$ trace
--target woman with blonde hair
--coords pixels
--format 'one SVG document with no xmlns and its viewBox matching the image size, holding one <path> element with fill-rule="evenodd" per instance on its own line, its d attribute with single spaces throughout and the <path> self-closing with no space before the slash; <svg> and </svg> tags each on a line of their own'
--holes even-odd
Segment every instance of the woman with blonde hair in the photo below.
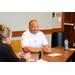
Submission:
<svg viewBox="0 0 75 75">
<path fill-rule="evenodd" d="M 22 52 L 18 54 L 17 55 L 16 57 L 16 55 L 13 50 L 11 46 L 10 45 L 12 37 L 12 32 L 10 28 L 4 25 L 0 24 L 0 62 L 24 62 L 29 61 L 31 54 L 30 56 L 28 52 L 24 57 L 24 58 L 20 59 L 17 57 L 17 56 L 23 54 L 22 53 Z"/>
</svg>

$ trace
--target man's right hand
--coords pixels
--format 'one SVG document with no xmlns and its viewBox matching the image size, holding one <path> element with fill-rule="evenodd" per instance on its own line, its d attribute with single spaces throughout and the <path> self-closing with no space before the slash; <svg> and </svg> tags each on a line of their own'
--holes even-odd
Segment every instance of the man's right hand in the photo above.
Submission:
<svg viewBox="0 0 75 75">
<path fill-rule="evenodd" d="M 49 46 L 44 46 L 42 49 L 44 53 L 50 53 L 51 51 L 51 47 Z"/>
</svg>

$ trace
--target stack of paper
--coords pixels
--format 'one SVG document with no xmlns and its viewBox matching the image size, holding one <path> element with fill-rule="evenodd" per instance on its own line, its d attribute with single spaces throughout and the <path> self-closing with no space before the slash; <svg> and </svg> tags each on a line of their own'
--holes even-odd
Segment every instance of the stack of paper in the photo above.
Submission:
<svg viewBox="0 0 75 75">
<path fill-rule="evenodd" d="M 52 56 L 53 57 L 58 56 L 63 54 L 56 53 L 52 53 L 54 54 L 48 54 L 48 56 Z"/>
<path fill-rule="evenodd" d="M 35 61 L 38 62 L 48 62 L 42 59 Z"/>
<path fill-rule="evenodd" d="M 71 49 L 68 50 L 74 50 L 75 51 L 74 47 L 73 49 L 72 47 Z"/>
</svg>

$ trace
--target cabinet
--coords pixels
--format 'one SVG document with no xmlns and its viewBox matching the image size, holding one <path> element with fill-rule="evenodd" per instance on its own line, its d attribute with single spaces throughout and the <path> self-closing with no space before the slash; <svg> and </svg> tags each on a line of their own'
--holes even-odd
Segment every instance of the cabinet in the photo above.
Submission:
<svg viewBox="0 0 75 75">
<path fill-rule="evenodd" d="M 64 12 L 64 23 L 73 23 L 74 16 L 74 12 Z"/>
<path fill-rule="evenodd" d="M 64 25 L 64 31 L 65 35 L 64 36 L 64 40 L 67 38 L 69 42 L 69 47 L 73 47 L 74 39 L 74 26 L 68 25 Z"/>
<path fill-rule="evenodd" d="M 69 42 L 69 47 L 73 47 L 74 39 L 74 25 L 71 24 L 74 24 L 75 16 L 74 18 L 75 14 L 74 12 L 64 12 L 64 23 L 67 23 L 67 25 L 64 25 L 64 33 L 65 33 L 64 37 L 65 39 L 64 40 L 67 38 Z"/>
</svg>

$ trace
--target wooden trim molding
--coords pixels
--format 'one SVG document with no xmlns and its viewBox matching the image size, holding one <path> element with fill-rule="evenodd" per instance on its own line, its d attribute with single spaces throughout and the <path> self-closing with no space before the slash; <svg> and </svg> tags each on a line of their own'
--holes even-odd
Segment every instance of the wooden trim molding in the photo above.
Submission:
<svg viewBox="0 0 75 75">
<path fill-rule="evenodd" d="M 53 30 L 51 29 L 45 29 L 43 30 L 39 30 L 41 31 L 45 34 L 53 34 Z"/>
<path fill-rule="evenodd" d="M 12 31 L 12 37 L 17 37 L 22 36 L 22 34 L 26 31 Z"/>
<path fill-rule="evenodd" d="M 53 32 L 62 32 L 62 28 L 53 28 L 53 30 L 52 28 Z"/>
<path fill-rule="evenodd" d="M 17 37 L 22 36 L 22 34 L 26 31 L 12 31 L 13 34 L 12 37 Z M 45 34 L 53 34 L 53 33 L 52 29 L 45 29 L 43 30 L 39 30 L 41 31 Z"/>
<path fill-rule="evenodd" d="M 53 32 L 62 32 L 62 28 L 54 28 L 52 29 L 44 29 L 39 31 L 41 31 L 45 34 L 53 34 Z M 12 31 L 13 34 L 12 37 L 17 37 L 22 36 L 22 34 L 26 31 Z"/>
<path fill-rule="evenodd" d="M 64 12 L 62 12 L 62 32 L 64 32 Z"/>
</svg>

